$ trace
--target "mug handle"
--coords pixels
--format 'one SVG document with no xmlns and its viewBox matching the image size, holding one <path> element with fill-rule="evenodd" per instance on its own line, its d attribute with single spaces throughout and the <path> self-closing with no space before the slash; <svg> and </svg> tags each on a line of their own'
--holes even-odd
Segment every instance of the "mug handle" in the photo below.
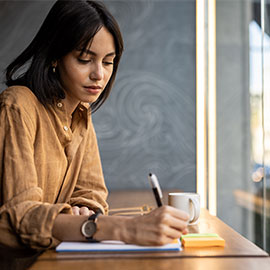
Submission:
<svg viewBox="0 0 270 270">
<path fill-rule="evenodd" d="M 192 219 L 190 220 L 190 224 L 197 221 L 199 217 L 200 211 L 200 205 L 198 200 L 196 199 L 190 198 L 188 199 L 192 202 L 194 215 Z"/>
</svg>

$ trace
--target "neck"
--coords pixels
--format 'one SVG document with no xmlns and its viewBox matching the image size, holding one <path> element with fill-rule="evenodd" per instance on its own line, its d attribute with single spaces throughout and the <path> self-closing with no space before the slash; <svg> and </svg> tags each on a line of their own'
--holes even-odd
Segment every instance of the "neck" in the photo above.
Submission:
<svg viewBox="0 0 270 270">
<path fill-rule="evenodd" d="M 67 95 L 66 96 L 66 97 L 63 101 L 64 104 L 66 109 L 67 115 L 71 117 L 72 115 L 79 103 L 79 101 L 74 102 L 74 100 Z"/>
</svg>

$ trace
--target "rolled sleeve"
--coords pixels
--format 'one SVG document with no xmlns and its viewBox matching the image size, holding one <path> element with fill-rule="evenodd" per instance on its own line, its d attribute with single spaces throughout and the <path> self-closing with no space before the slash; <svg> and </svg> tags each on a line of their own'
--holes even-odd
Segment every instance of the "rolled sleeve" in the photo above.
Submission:
<svg viewBox="0 0 270 270">
<path fill-rule="evenodd" d="M 67 204 L 52 204 L 25 200 L 25 198 L 15 198 L 19 200 L 23 200 L 23 202 L 16 204 L 9 208 L 1 208 L 1 214 L 0 229 L 3 237 L 1 243 L 7 246 L 17 247 L 22 244 L 30 247 L 34 249 L 45 249 L 54 247 L 60 242 L 52 236 L 52 231 L 54 220 L 59 213 L 67 213 L 71 214 L 71 207 Z M 34 192 L 30 190 L 26 193 L 30 194 Z"/>
</svg>

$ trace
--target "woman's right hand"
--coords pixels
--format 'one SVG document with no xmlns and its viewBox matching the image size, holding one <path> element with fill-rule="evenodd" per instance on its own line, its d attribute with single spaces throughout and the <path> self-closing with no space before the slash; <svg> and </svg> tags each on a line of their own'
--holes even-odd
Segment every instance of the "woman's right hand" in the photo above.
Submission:
<svg viewBox="0 0 270 270">
<path fill-rule="evenodd" d="M 127 223 L 127 238 L 126 242 L 142 245 L 162 245 L 170 243 L 175 239 L 180 238 L 182 234 L 186 234 L 188 232 L 187 227 L 189 218 L 188 214 L 182 211 L 170 206 L 164 206 L 157 208 L 146 215 L 133 217 Z"/>
<path fill-rule="evenodd" d="M 97 231 L 93 238 L 100 240 L 120 240 L 126 243 L 141 245 L 162 245 L 170 243 L 175 239 L 180 238 L 182 234 L 186 234 L 188 232 L 187 228 L 189 217 L 190 216 L 186 213 L 170 206 L 164 206 L 157 208 L 149 213 L 141 216 L 128 217 L 120 216 L 99 216 L 97 220 Z"/>
</svg>

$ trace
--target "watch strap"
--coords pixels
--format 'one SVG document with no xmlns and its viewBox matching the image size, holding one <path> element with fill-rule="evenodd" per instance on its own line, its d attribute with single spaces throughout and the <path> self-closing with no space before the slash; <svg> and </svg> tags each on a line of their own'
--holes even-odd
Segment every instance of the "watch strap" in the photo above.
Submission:
<svg viewBox="0 0 270 270">
<path fill-rule="evenodd" d="M 98 216 L 102 214 L 102 212 L 100 211 L 95 212 L 97 213 L 90 215 L 92 216 L 89 216 L 88 220 L 94 221 L 93 222 L 96 226 L 96 223 Z M 93 236 L 90 237 L 86 237 L 87 241 L 90 242 L 94 243 L 95 242 L 100 242 L 96 240 L 93 238 Z"/>
</svg>

